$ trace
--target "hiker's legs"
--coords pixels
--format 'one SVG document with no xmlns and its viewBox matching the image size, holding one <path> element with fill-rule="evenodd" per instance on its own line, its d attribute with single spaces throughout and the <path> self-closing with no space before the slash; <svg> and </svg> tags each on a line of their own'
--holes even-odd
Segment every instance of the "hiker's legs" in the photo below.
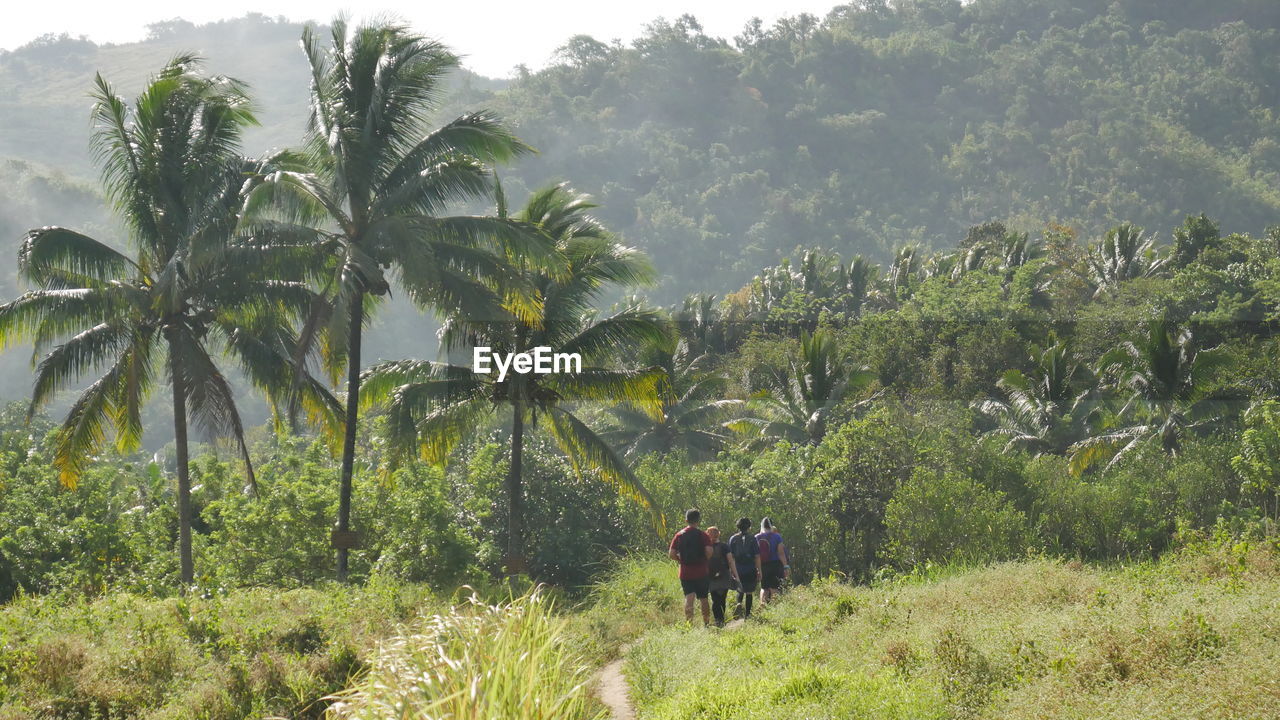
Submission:
<svg viewBox="0 0 1280 720">
<path fill-rule="evenodd" d="M 712 612 L 717 625 L 723 626 L 725 619 L 726 600 L 729 589 L 724 589 L 711 590 Z"/>
<path fill-rule="evenodd" d="M 700 600 L 704 625 L 710 623 L 710 610 L 708 601 L 709 581 L 706 577 L 694 580 L 680 580 L 685 594 L 685 617 L 688 622 L 693 622 L 694 616 L 694 599 Z"/>
<path fill-rule="evenodd" d="M 772 561 L 763 565 L 761 580 L 761 606 L 764 607 L 774 598 L 780 585 L 783 571 L 780 563 L 776 561 Z"/>
<path fill-rule="evenodd" d="M 755 573 L 741 575 L 737 599 L 737 616 L 744 619 L 750 617 L 752 605 L 754 598 L 758 578 Z"/>
</svg>

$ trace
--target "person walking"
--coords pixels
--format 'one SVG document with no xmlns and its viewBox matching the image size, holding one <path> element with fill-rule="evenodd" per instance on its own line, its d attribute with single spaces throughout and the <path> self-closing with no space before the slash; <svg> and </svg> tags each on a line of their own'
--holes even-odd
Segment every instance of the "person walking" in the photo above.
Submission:
<svg viewBox="0 0 1280 720">
<path fill-rule="evenodd" d="M 746 619 L 750 617 L 754 595 L 761 573 L 761 561 L 758 542 L 750 531 L 752 523 L 748 517 L 740 517 L 736 524 L 739 532 L 731 537 L 728 546 L 736 568 L 739 581 L 736 609 L 737 616 Z"/>
<path fill-rule="evenodd" d="M 708 601 L 709 587 L 709 559 L 712 553 L 712 542 L 709 536 L 698 527 L 701 520 L 700 510 L 690 509 L 685 513 L 686 526 L 673 537 L 669 549 L 669 557 L 679 563 L 679 578 L 685 600 L 685 617 L 688 622 L 692 622 L 694 617 L 694 605 L 695 597 L 700 603 L 704 625 L 710 625 L 710 610 Z"/>
<path fill-rule="evenodd" d="M 740 587 L 740 580 L 736 565 L 730 554 L 729 545 L 720 541 L 721 533 L 717 527 L 713 526 L 705 530 L 712 543 L 712 553 L 709 559 L 709 590 L 712 614 L 717 627 L 725 627 L 726 601 L 729 590 L 736 585 Z"/>
<path fill-rule="evenodd" d="M 760 527 L 761 531 L 756 535 L 761 559 L 761 606 L 766 606 L 777 593 L 783 579 L 790 577 L 790 566 L 788 554 L 782 536 L 777 531 L 769 517 L 763 517 Z"/>
</svg>

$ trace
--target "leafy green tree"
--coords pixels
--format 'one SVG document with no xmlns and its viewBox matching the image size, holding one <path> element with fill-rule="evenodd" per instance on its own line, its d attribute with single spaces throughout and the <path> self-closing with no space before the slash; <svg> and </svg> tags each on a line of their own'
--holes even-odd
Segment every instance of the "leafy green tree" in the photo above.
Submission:
<svg viewBox="0 0 1280 720">
<path fill-rule="evenodd" d="M 1272 399 L 1253 404 L 1244 415 L 1244 429 L 1240 438 L 1240 453 L 1231 459 L 1231 465 L 1243 480 L 1243 490 L 1260 496 L 1264 512 L 1275 520 L 1280 514 L 1280 504 L 1277 500 L 1277 492 L 1280 487 L 1280 402 Z"/>
<path fill-rule="evenodd" d="M 1029 377 L 1018 369 L 1008 370 L 996 384 L 1005 396 L 1005 400 L 987 399 L 974 404 L 975 409 L 996 426 L 985 434 L 1007 438 L 1006 450 L 1022 449 L 1037 455 L 1045 453 L 1062 453 L 1086 436 L 1089 430 L 1088 421 L 1096 402 L 1095 379 L 1087 367 L 1073 356 L 1067 344 L 1060 341 L 1043 350 L 1032 347 L 1030 359 L 1033 374 Z"/>
<path fill-rule="evenodd" d="M 458 313 L 450 318 L 443 335 L 447 348 L 488 346 L 494 354 L 527 353 L 539 347 L 582 356 L 582 372 L 555 372 L 544 375 L 511 371 L 503 378 L 468 367 L 427 361 L 401 361 L 374 366 L 365 374 L 366 403 L 386 404 L 388 440 L 401 461 L 416 449 L 430 462 L 443 462 L 453 448 L 499 407 L 511 412 L 510 463 L 505 490 L 508 502 L 507 573 L 513 575 L 525 570 L 522 456 L 526 431 L 543 421 L 578 473 L 592 471 L 656 513 L 656 508 L 624 459 L 574 413 L 577 403 L 627 402 L 656 415 L 660 411 L 664 375 L 658 369 L 622 370 L 610 367 L 619 353 L 632 353 L 644 343 L 664 341 L 670 332 L 657 311 L 629 307 L 600 320 L 593 317 L 593 304 L 606 288 L 634 286 L 652 282 L 652 269 L 642 254 L 617 242 L 586 212 L 593 207 L 585 198 L 559 185 L 535 192 L 517 218 L 551 236 L 568 269 L 563 276 L 527 265 L 523 273 L 540 303 L 537 316 L 493 322 Z"/>
<path fill-rule="evenodd" d="M 336 375 L 346 365 L 346 401 L 337 531 L 350 531 L 352 478 L 360 400 L 362 331 L 369 311 L 389 292 L 394 279 L 418 306 L 488 318 L 505 317 L 501 293 L 493 290 L 512 275 L 503 255 L 491 251 L 494 245 L 535 254 L 540 242 L 537 235 L 495 218 L 444 215 L 451 203 L 485 197 L 493 190 L 487 163 L 506 161 L 528 150 L 492 115 L 484 111 L 465 115 L 429 132 L 426 120 L 439 105 L 445 76 L 458 67 L 458 58 L 444 47 L 395 23 L 382 22 L 351 27 L 341 18 L 334 22 L 328 47 L 308 27 L 302 38 L 311 73 L 311 112 L 304 152 L 278 158 L 284 168 L 265 177 L 254 191 L 254 206 L 275 211 L 277 217 L 260 224 L 280 241 L 310 241 L 322 265 L 325 303 L 318 305 L 302 334 L 308 343 L 325 328 L 330 367 Z M 337 548 L 337 575 L 342 580 L 347 576 L 348 547 Z"/>
<path fill-rule="evenodd" d="M 19 252 L 19 273 L 36 288 L 0 309 L 0 340 L 34 339 L 38 363 L 32 396 L 32 410 L 46 404 L 57 390 L 76 385 L 84 376 L 103 371 L 75 400 L 60 429 L 53 458 L 63 484 L 72 488 L 112 428 L 119 451 L 136 451 L 141 441 L 143 407 L 161 377 L 167 377 L 171 389 L 177 458 L 180 578 L 185 585 L 193 580 L 188 442 L 188 420 L 207 434 L 231 436 L 244 456 L 251 491 L 255 482 L 232 389 L 213 358 L 228 352 L 251 380 L 276 398 L 290 385 L 301 385 L 307 398 L 322 405 L 328 397 L 315 382 L 294 383 L 290 360 L 295 339 L 289 323 L 305 314 L 312 296 L 300 278 L 291 278 L 282 252 L 234 237 L 244 176 L 252 167 L 237 154 L 241 130 L 254 122 L 243 86 L 232 78 L 201 76 L 195 56 L 179 56 L 154 76 L 131 108 L 100 75 L 94 92 L 95 145 L 107 192 L 128 229 L 133 255 L 127 255 L 98 240 L 62 227 L 45 227 L 29 232 Z"/>
<path fill-rule="evenodd" d="M 1230 359 L 1224 347 L 1200 349 L 1189 328 L 1180 328 L 1163 316 L 1147 323 L 1145 333 L 1135 341 L 1127 341 L 1106 354 L 1098 363 L 1097 375 L 1110 378 L 1109 388 L 1120 394 L 1125 402 L 1101 432 L 1072 446 L 1071 469 L 1077 474 L 1101 461 L 1108 460 L 1108 468 L 1147 440 L 1158 440 L 1165 453 L 1178 454 L 1186 432 L 1204 432 L 1220 425 L 1244 397 L 1237 389 L 1213 387 L 1213 377 Z"/>
<path fill-rule="evenodd" d="M 639 366 L 660 368 L 665 377 L 661 414 L 657 416 L 634 407 L 618 406 L 610 409 L 621 427 L 604 435 L 605 439 L 624 451 L 624 458 L 633 461 L 648 453 L 683 451 L 692 462 L 710 459 L 732 438 L 722 424 L 735 412 L 744 406 L 744 401 L 724 398 L 728 385 L 727 378 L 711 370 L 713 359 L 710 355 L 694 355 L 685 340 L 666 339 L 661 342 L 648 344 L 639 355 Z"/>
<path fill-rule="evenodd" d="M 908 568 L 926 562 L 984 563 L 1016 557 L 1026 549 L 1032 538 L 1025 515 L 1010 503 L 1003 493 L 984 487 L 973 479 L 953 471 L 941 472 L 923 467 L 916 469 L 911 478 L 900 487 L 887 505 L 884 520 L 889 539 L 886 550 L 887 556 L 901 566 Z"/>
<path fill-rule="evenodd" d="M 868 388 L 877 376 L 867 368 L 846 368 L 840 359 L 834 340 L 825 330 L 802 335 L 799 355 L 793 359 L 787 372 L 776 372 L 766 369 L 756 372 L 753 384 L 760 388 L 748 402 L 755 415 L 733 421 L 729 427 L 756 441 L 775 442 L 781 439 L 794 444 L 818 444 L 826 434 L 828 422 L 836 406 L 850 393 Z"/>
</svg>

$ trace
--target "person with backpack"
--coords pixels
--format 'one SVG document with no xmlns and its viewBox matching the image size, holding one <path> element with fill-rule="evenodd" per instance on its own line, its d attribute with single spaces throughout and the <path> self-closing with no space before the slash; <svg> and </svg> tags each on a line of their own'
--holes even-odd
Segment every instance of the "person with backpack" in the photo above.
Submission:
<svg viewBox="0 0 1280 720">
<path fill-rule="evenodd" d="M 783 579 L 790 576 L 789 557 L 781 534 L 777 532 L 770 518 L 766 517 L 761 520 L 761 531 L 756 535 L 761 559 L 761 606 L 767 605 L 777 592 Z"/>
<path fill-rule="evenodd" d="M 739 581 L 737 601 L 737 616 L 745 619 L 750 617 L 755 590 L 761 575 L 761 561 L 758 542 L 751 533 L 751 520 L 747 517 L 740 517 L 736 524 L 739 532 L 730 538 L 728 546 L 736 568 Z"/>
<path fill-rule="evenodd" d="M 687 621 L 692 622 L 695 596 L 700 602 L 704 625 L 710 625 L 709 588 L 709 560 L 713 551 L 711 538 L 698 527 L 701 519 L 700 510 L 691 508 L 685 515 L 687 525 L 673 537 L 669 549 L 669 557 L 679 563 L 679 578 L 685 599 L 685 616 Z"/>
<path fill-rule="evenodd" d="M 721 533 L 717 527 L 711 526 L 706 531 L 712 542 L 712 553 L 709 559 L 709 587 L 712 613 L 717 627 L 724 627 L 727 594 L 732 587 L 741 585 L 736 565 L 731 556 L 728 544 L 720 541 Z"/>
</svg>

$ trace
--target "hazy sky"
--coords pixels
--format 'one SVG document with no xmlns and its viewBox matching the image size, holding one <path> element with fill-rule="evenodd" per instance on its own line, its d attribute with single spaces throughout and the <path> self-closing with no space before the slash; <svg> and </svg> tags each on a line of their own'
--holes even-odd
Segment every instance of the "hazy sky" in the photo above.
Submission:
<svg viewBox="0 0 1280 720">
<path fill-rule="evenodd" d="M 143 38 L 147 23 L 179 17 L 197 23 L 241 16 L 250 11 L 297 20 L 326 20 L 345 9 L 359 16 L 389 11 L 410 21 L 418 30 L 441 40 L 466 57 L 465 65 L 488 76 L 507 76 L 519 62 L 539 68 L 562 42 L 573 34 L 589 34 L 606 42 L 614 38 L 629 40 L 640 34 L 645 24 L 660 16 L 673 19 L 686 12 L 696 16 L 709 34 L 731 38 L 755 15 L 770 23 L 782 16 L 810 12 L 823 17 L 837 0 L 650 0 L 638 2 L 611 0 L 544 0 L 468 2 L 464 0 L 372 3 L 332 2 L 325 0 L 130 0 L 120 1 L 17 0 L 8 3 L 0 27 L 0 48 L 12 49 L 48 32 L 87 36 L 96 42 L 127 42 Z"/>
</svg>

